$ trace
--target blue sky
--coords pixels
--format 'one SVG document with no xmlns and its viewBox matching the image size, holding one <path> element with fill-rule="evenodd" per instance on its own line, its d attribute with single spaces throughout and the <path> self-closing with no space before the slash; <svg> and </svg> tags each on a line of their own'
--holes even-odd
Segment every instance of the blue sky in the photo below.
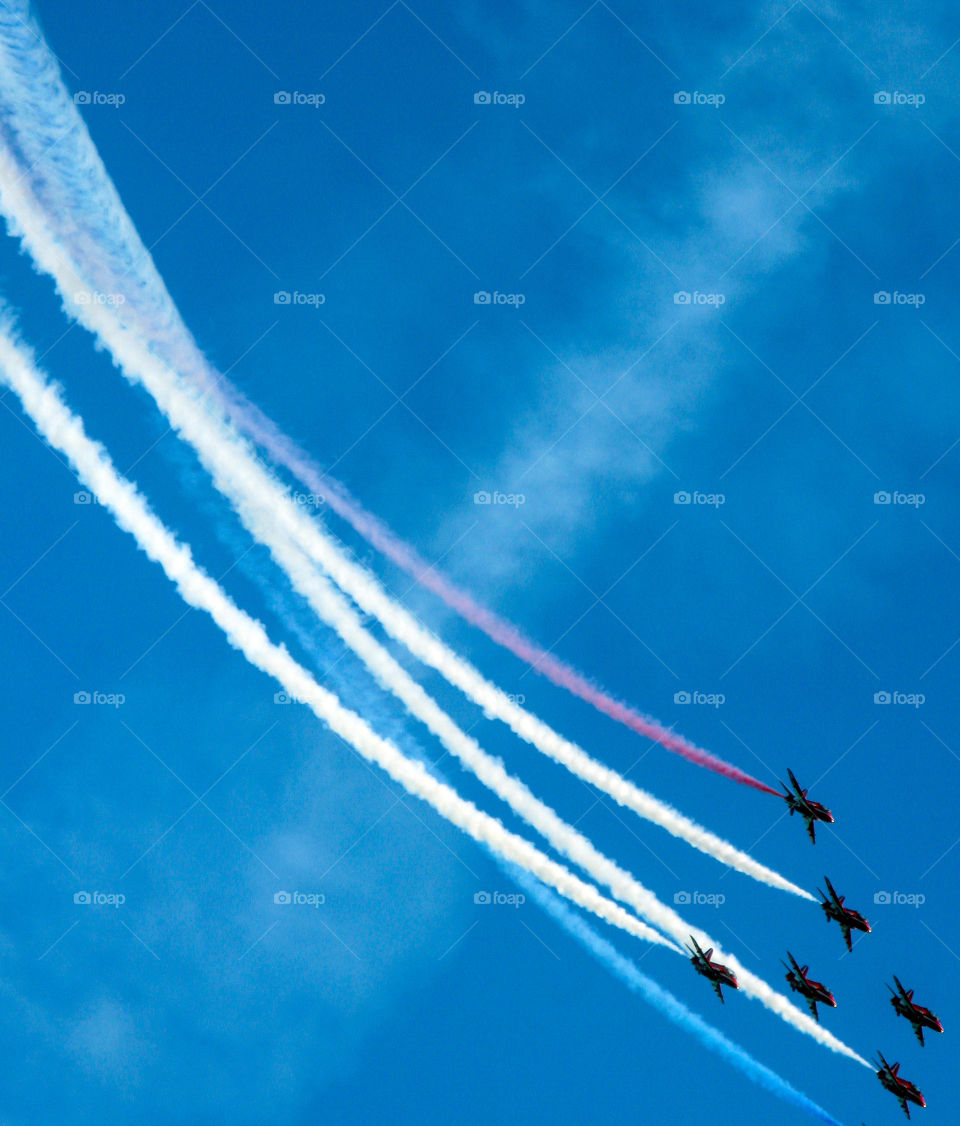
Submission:
<svg viewBox="0 0 960 1126">
<path fill-rule="evenodd" d="M 823 1023 L 867 1056 L 879 1047 L 925 1089 L 933 1122 L 960 1098 L 950 1042 L 958 1004 L 955 799 L 960 759 L 954 691 L 959 595 L 956 271 L 957 19 L 949 5 L 909 3 L 893 14 L 814 3 L 670 7 L 520 4 L 280 6 L 157 3 L 142 10 L 106 0 L 94 12 L 54 1 L 35 6 L 104 161 L 187 322 L 213 361 L 373 510 L 492 606 L 622 696 L 769 782 L 791 765 L 838 817 L 814 850 L 776 802 L 682 763 L 563 696 L 421 594 L 330 516 L 330 525 L 406 604 L 549 722 L 643 786 L 809 888 L 829 876 L 875 926 L 850 956 L 816 909 L 729 874 L 658 830 L 614 812 L 410 662 L 410 666 L 491 751 L 668 902 L 683 891 L 725 896 L 723 905 L 683 908 L 756 972 L 778 983 L 787 946 L 836 992 L 840 1006 Z M 0 624 L 9 755 L 2 790 L 4 1035 L 22 1050 L 0 1083 L 4 1122 L 120 1120 L 409 1122 L 800 1121 L 623 989 L 532 906 L 475 905 L 475 892 L 513 889 L 484 853 L 369 768 L 227 647 L 95 505 L 75 504 L 76 481 L 22 423 L 8 395 L 0 492 L 5 545 Z M 206 567 L 380 730 L 435 758 L 440 752 L 305 613 L 147 401 L 60 314 L 51 288 L 4 237 L 0 285 L 67 397 Z M 846 1122 L 898 1121 L 899 1110 L 867 1072 L 819 1048 L 741 996 L 721 1006 L 681 959 L 653 951 L 642 968 Z M 894 971 L 940 1014 L 948 1033 L 921 1050 L 887 1004 L 883 981 Z M 323 907 L 273 904 L 279 889 L 324 894 Z M 475 491 L 522 493 L 523 506 L 475 506 Z M 125 895 L 121 907 L 73 904 L 81 890 Z M 463 792 L 514 822 L 448 763 L 444 767 Z M 276 305 L 276 291 L 324 294 L 323 305 Z M 76 692 L 122 693 L 122 705 L 73 703 Z M 477 291 L 522 295 L 523 304 L 475 305 Z M 275 103 L 277 91 L 324 96 L 323 105 Z M 720 706 L 674 703 L 681 692 L 723 695 Z M 477 91 L 523 96 L 523 104 L 474 103 Z M 920 906 L 874 903 L 882 891 L 925 898 Z M 875 703 L 877 692 L 925 697 L 920 705 Z M 675 504 L 676 493 L 722 496 L 723 504 Z M 924 501 L 877 505 L 877 492 Z"/>
</svg>

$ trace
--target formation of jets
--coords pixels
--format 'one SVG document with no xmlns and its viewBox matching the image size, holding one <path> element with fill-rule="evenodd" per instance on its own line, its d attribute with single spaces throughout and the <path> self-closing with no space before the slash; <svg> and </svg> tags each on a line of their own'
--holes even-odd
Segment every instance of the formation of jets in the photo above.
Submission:
<svg viewBox="0 0 960 1126">
<path fill-rule="evenodd" d="M 845 905 L 845 897 L 838 894 L 829 879 L 824 877 L 829 895 L 818 889 L 822 899 L 821 906 L 828 921 L 839 923 L 848 952 L 853 952 L 852 930 L 871 934 L 870 924 L 861 913 Z M 804 998 L 815 1020 L 819 1021 L 818 1004 L 837 1008 L 835 996 L 824 984 L 809 977 L 809 966 L 799 964 L 788 950 L 789 965 L 783 962 L 789 987 Z M 942 1024 L 930 1009 L 914 1002 L 914 990 L 906 990 L 898 978 L 894 976 L 895 989 L 889 986 L 891 1004 L 897 1014 L 910 1022 L 920 1043 L 924 1046 L 924 1029 L 943 1033 Z M 787 770 L 791 786 L 781 783 L 790 814 L 799 813 L 804 820 L 811 843 L 816 844 L 815 827 L 817 822 L 834 823 L 834 817 L 826 806 L 809 798 L 807 789 L 802 788 L 792 771 Z M 910 1105 L 926 1107 L 924 1095 L 915 1084 L 899 1076 L 899 1063 L 889 1064 L 879 1052 L 877 1076 L 884 1088 L 895 1096 L 909 1120 Z M 690 960 L 697 973 L 709 980 L 720 1001 L 724 1003 L 723 986 L 739 990 L 737 978 L 729 968 L 712 960 L 713 949 L 702 950 L 696 939 L 691 935 Z"/>
</svg>

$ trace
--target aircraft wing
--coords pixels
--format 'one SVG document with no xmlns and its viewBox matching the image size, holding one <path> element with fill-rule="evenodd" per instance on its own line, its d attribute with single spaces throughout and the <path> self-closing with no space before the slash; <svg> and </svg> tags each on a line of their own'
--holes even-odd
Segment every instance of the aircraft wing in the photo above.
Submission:
<svg viewBox="0 0 960 1126">
<path fill-rule="evenodd" d="M 802 800 L 805 796 L 804 792 L 792 771 L 788 768 L 787 772 L 794 789 L 797 795 Z"/>
<path fill-rule="evenodd" d="M 813 844 L 816 844 L 815 833 L 815 821 L 813 817 L 806 817 L 806 825 L 808 833 Z"/>
<path fill-rule="evenodd" d="M 798 979 L 805 980 L 805 976 L 801 968 L 797 963 L 793 955 L 788 951 L 788 958 L 791 964 L 792 968 Z"/>
<path fill-rule="evenodd" d="M 712 980 L 711 983 L 721 1002 L 721 1003 L 725 1003 L 724 997 L 722 991 L 721 983 L 716 980 Z"/>
<path fill-rule="evenodd" d="M 923 1025 L 918 1022 L 913 1024 L 913 1027 L 921 1046 L 925 1046 L 924 1041 Z"/>
<path fill-rule="evenodd" d="M 819 1016 L 817 1006 L 817 1000 L 809 996 L 805 996 L 809 1008 L 814 1019 L 819 1023 Z"/>
<path fill-rule="evenodd" d="M 851 927 L 845 922 L 841 920 L 840 924 L 847 947 L 848 952 L 852 952 L 852 948 Z"/>
</svg>

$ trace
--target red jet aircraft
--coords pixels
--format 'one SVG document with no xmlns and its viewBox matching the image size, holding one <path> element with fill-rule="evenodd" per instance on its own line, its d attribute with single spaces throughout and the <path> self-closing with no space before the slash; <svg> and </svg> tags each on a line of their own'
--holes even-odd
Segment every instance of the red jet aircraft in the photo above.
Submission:
<svg viewBox="0 0 960 1126">
<path fill-rule="evenodd" d="M 888 986 L 892 995 L 891 1002 L 897 1014 L 909 1020 L 922 1046 L 924 1045 L 924 1027 L 942 1034 L 943 1028 L 941 1022 L 932 1012 L 929 1008 L 916 1004 L 913 1000 L 914 990 L 906 991 L 898 978 L 894 974 L 894 980 L 897 987 L 897 992 Z"/>
<path fill-rule="evenodd" d="M 888 1064 L 880 1052 L 880 1062 L 878 1066 L 877 1076 L 885 1089 L 891 1092 L 898 1100 L 908 1119 L 910 1119 L 909 1102 L 921 1107 L 926 1107 L 924 1096 L 916 1085 L 898 1076 L 900 1063 Z"/>
<path fill-rule="evenodd" d="M 816 844 L 815 833 L 815 822 L 820 821 L 833 824 L 834 818 L 831 812 L 823 805 L 808 798 L 808 790 L 802 789 L 793 773 L 788 768 L 788 773 L 793 789 L 780 782 L 785 792 L 783 796 L 788 805 L 791 814 L 800 813 L 806 821 L 807 829 L 812 843 Z"/>
<path fill-rule="evenodd" d="M 698 973 L 705 977 L 710 981 L 720 1000 L 724 1002 L 721 986 L 725 985 L 735 989 L 740 989 L 736 976 L 726 967 L 710 960 L 713 950 L 709 949 L 705 952 L 700 948 L 696 940 L 691 936 L 693 947 L 687 946 L 688 950 L 693 956 L 690 960 Z"/>
<path fill-rule="evenodd" d="M 832 993 L 821 983 L 808 978 L 808 966 L 799 966 L 790 952 L 788 951 L 790 966 L 782 963 L 788 971 L 786 979 L 792 990 L 799 993 L 805 998 L 815 1020 L 819 1021 L 817 1004 L 822 1003 L 831 1007 L 836 1007 L 837 1003 Z"/>
<path fill-rule="evenodd" d="M 871 932 L 870 924 L 860 913 L 844 906 L 845 897 L 839 897 L 829 880 L 825 877 L 826 883 L 830 893 L 829 897 L 818 888 L 819 893 L 823 899 L 822 906 L 828 921 L 833 920 L 838 922 L 843 932 L 848 951 L 852 951 L 851 930 L 855 929 L 867 933 Z"/>
</svg>

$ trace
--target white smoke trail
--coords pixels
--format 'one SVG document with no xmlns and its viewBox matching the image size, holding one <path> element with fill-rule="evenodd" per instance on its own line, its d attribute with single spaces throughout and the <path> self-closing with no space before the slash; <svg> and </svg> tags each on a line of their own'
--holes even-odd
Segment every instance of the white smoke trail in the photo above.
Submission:
<svg viewBox="0 0 960 1126">
<path fill-rule="evenodd" d="M 14 181 L 8 189 L 7 154 L 0 150 L 0 203 L 5 209 L 11 201 L 19 200 L 20 233 L 36 262 L 46 271 L 54 275 L 69 310 L 93 330 L 128 376 L 132 373 L 149 389 L 173 425 L 197 450 L 221 490 L 238 498 L 238 511 L 248 520 L 276 521 L 286 536 L 291 524 L 295 529 L 303 514 L 269 478 L 242 442 L 221 422 L 207 413 L 198 399 L 144 345 L 137 335 L 124 328 L 109 307 L 97 303 L 67 261 L 60 257 L 44 225 L 33 209 L 26 205 L 30 195 L 24 183 Z M 723 955 L 716 942 L 703 932 L 689 926 L 673 911 L 611 862 L 571 841 L 567 843 L 587 870 L 609 883 L 650 922 L 681 943 L 692 932 L 703 945 L 712 945 L 737 974 L 744 992 L 756 998 L 789 1023 L 832 1049 L 868 1065 L 863 1059 L 729 955 Z M 565 828 L 558 818 L 555 825 L 544 819 L 543 828 L 556 832 Z M 266 480 L 268 489 L 262 501 L 251 501 Z M 314 534 L 315 526 L 306 519 L 307 528 Z"/>
<path fill-rule="evenodd" d="M 144 293 L 158 295 L 146 331 L 151 342 L 166 342 L 179 357 L 180 367 L 192 367 L 203 390 L 210 384 L 208 369 L 182 325 L 143 245 L 139 262 L 128 267 L 140 280 L 132 287 L 130 308 L 100 305 L 103 291 L 93 290 L 85 279 L 93 275 L 113 298 L 129 284 L 98 257 L 92 240 L 80 240 L 63 229 L 62 218 L 72 213 L 77 201 L 59 197 L 52 212 L 41 207 L 21 167 L 7 150 L 0 150 L 0 203 L 12 229 L 20 235 L 39 267 L 54 277 L 69 313 L 91 330 L 112 353 L 128 378 L 144 385 L 191 444 L 248 523 L 255 519 L 259 530 L 253 534 L 273 547 L 282 539 L 300 547 L 312 561 L 322 567 L 365 613 L 377 618 L 390 635 L 478 704 L 486 715 L 503 721 L 522 739 L 622 805 L 731 868 L 768 885 L 814 901 L 811 894 L 605 766 L 522 707 L 417 622 L 410 613 L 391 599 L 373 576 L 351 561 L 308 515 L 292 503 L 283 486 L 257 463 L 251 449 L 221 427 L 221 438 L 233 446 L 232 460 L 196 438 L 197 428 L 188 426 L 168 391 L 173 375 L 155 355 L 146 364 L 121 358 L 131 354 L 117 343 L 132 336 L 118 332 L 122 322 L 136 319 Z M 120 201 L 98 195 L 83 212 L 93 209 L 101 225 L 111 203 L 116 211 Z M 110 230 L 123 230 L 129 240 L 129 220 L 120 207 L 121 217 L 105 226 Z M 48 195 L 57 179 L 45 171 L 41 188 Z M 198 388 L 180 384 L 180 391 L 195 397 Z M 89 170 L 96 152 L 80 163 Z M 306 586 L 310 573 L 297 567 Z M 247 465 L 238 476 L 236 470 L 243 460 Z M 76 115 L 72 104 L 64 115 Z"/>
<path fill-rule="evenodd" d="M 125 374 L 146 386 L 175 427 L 195 448 L 222 488 L 229 488 L 247 506 L 260 488 L 265 490 L 258 502 L 279 531 L 304 547 L 364 609 L 378 617 L 392 635 L 396 636 L 440 671 L 449 665 L 469 683 L 475 678 L 479 702 L 503 718 L 516 711 L 507 722 L 526 738 L 533 729 L 549 744 L 551 739 L 592 761 L 536 719 L 520 709 L 426 631 L 401 608 L 394 605 L 371 577 L 349 561 L 289 499 L 284 491 L 256 461 L 251 450 L 221 422 L 205 411 L 197 399 L 197 388 L 188 388 L 143 346 L 143 342 L 123 326 L 110 307 L 99 304 L 71 263 L 64 259 L 27 185 L 16 176 L 20 170 L 6 150 L 0 168 L 3 207 L 39 266 L 55 278 L 69 312 L 88 326 L 108 347 Z M 827 1046 L 867 1065 L 858 1055 L 727 955 L 747 994 L 756 997 L 785 1020 Z M 646 918 L 681 942 L 691 931 L 703 944 L 716 945 L 707 935 L 687 926 L 679 916 L 636 883 L 625 889 Z M 772 872 L 777 881 L 787 882 Z"/>
<path fill-rule="evenodd" d="M 582 917 L 573 911 L 547 888 L 530 877 L 528 873 L 514 869 L 510 873 L 519 886 L 570 935 L 578 941 L 603 965 L 632 991 L 638 993 L 670 1020 L 699 1039 L 704 1046 L 717 1053 L 753 1081 L 778 1097 L 798 1107 L 817 1119 L 835 1126 L 841 1126 L 838 1120 L 699 1016 L 668 991 L 641 972 L 637 966 L 623 955 Z"/>
<path fill-rule="evenodd" d="M 14 340 L 5 324 L 0 327 L 0 376 L 13 389 L 40 434 L 69 460 L 78 476 L 152 561 L 159 564 L 188 604 L 208 613 L 230 641 L 253 665 L 275 679 L 290 696 L 303 700 L 316 716 L 368 760 L 376 764 L 413 795 L 419 797 L 470 836 L 530 872 L 570 900 L 634 936 L 679 952 L 669 941 L 495 820 L 458 795 L 451 787 L 431 776 L 423 765 L 406 757 L 390 742 L 376 735 L 361 717 L 347 709 L 290 656 L 286 649 L 271 642 L 262 624 L 237 607 L 213 579 L 194 562 L 190 550 L 178 541 L 152 512 L 133 484 L 118 474 L 104 448 L 87 436 L 81 420 L 69 411 L 55 386 L 48 384 L 37 369 L 29 351 Z"/>
</svg>

